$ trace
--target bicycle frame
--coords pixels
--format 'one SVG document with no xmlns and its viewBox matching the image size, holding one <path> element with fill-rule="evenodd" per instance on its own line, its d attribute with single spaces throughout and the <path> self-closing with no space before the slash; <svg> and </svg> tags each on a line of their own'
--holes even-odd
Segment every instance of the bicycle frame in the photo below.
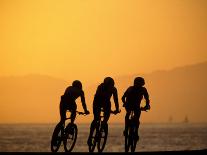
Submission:
<svg viewBox="0 0 207 155">
<path fill-rule="evenodd" d="M 73 148 L 75 144 L 77 136 L 77 127 L 75 123 L 71 123 L 71 120 L 69 123 L 68 122 L 66 127 L 66 120 L 70 120 L 72 118 L 70 117 L 67 118 L 63 121 L 65 122 L 59 122 L 56 126 L 53 133 L 51 143 L 51 151 L 53 152 L 57 152 L 60 146 L 62 141 L 63 141 L 64 145 L 64 148 L 66 152 L 68 152 L 72 151 Z M 67 140 L 69 135 L 72 135 L 68 132 L 71 131 L 72 128 L 73 132 L 72 134 L 76 137 L 73 139 L 72 140 L 74 141 L 71 146 L 69 149 L 66 145 L 67 145 Z M 77 111 L 75 112 L 79 115 L 86 115 L 86 114 L 82 112 Z M 55 144 L 58 143 L 57 145 Z"/>
<path fill-rule="evenodd" d="M 137 131 L 139 127 L 139 123 L 137 122 L 139 118 L 137 118 L 136 119 L 134 110 L 131 110 L 129 116 L 128 121 L 127 119 L 128 123 L 127 121 L 125 128 L 128 131 L 125 131 L 125 152 L 128 152 L 130 147 L 131 147 L 131 152 L 134 152 L 136 148 L 137 140 L 138 142 L 139 137 Z M 140 115 L 142 111 L 146 111 L 147 112 L 146 108 L 141 107 L 140 110 Z M 137 135 L 138 137 L 134 136 Z"/>
<path fill-rule="evenodd" d="M 130 112 L 129 117 L 126 123 L 125 130 L 125 152 L 128 152 L 130 147 L 131 147 L 131 152 L 134 152 L 136 147 L 136 143 L 135 138 L 134 139 L 136 133 L 137 123 L 135 119 L 135 115 L 133 110 L 131 111 Z"/>
<path fill-rule="evenodd" d="M 98 143 L 97 149 L 98 147 L 98 152 L 102 152 L 105 146 L 108 134 L 108 123 L 104 124 L 103 121 L 104 123 L 104 112 L 102 108 L 99 116 L 99 119 L 97 121 L 94 128 L 93 129 L 93 134 L 95 131 L 95 133 L 94 137 L 92 133 L 92 137 L 89 138 L 91 138 L 90 141 L 93 141 L 91 145 L 89 145 L 89 152 L 93 152 L 96 146 L 96 143 Z M 116 113 L 112 111 L 109 113 L 115 114 L 116 114 Z"/>
</svg>

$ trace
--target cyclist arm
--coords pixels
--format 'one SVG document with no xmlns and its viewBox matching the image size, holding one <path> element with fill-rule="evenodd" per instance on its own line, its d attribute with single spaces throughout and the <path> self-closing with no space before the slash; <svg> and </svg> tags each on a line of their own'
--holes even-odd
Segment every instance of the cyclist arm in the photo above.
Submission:
<svg viewBox="0 0 207 155">
<path fill-rule="evenodd" d="M 83 91 L 82 91 L 80 96 L 81 98 L 82 106 L 86 114 L 87 110 L 88 112 L 85 100 L 85 96 Z"/>
<path fill-rule="evenodd" d="M 127 106 L 126 105 L 126 100 L 129 93 L 132 88 L 133 87 L 129 87 L 125 92 L 123 96 L 122 97 L 123 107 Z"/>
<path fill-rule="evenodd" d="M 126 91 L 122 97 L 123 107 L 125 107 L 126 103 L 126 93 L 127 95 Z"/>
<path fill-rule="evenodd" d="M 144 97 L 146 102 L 146 106 L 149 106 L 150 104 L 149 96 L 148 92 L 146 88 L 144 88 Z"/>
<path fill-rule="evenodd" d="M 119 110 L 118 96 L 117 90 L 118 89 L 114 88 L 113 95 L 113 97 L 116 109 L 117 113 Z"/>
</svg>

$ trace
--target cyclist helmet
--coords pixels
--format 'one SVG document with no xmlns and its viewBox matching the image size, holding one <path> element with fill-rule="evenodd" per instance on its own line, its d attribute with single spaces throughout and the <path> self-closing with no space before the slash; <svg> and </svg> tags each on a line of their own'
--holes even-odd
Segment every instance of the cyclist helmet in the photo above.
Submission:
<svg viewBox="0 0 207 155">
<path fill-rule="evenodd" d="M 114 86 L 114 82 L 113 78 L 109 77 L 106 77 L 104 80 L 104 84 L 107 86 L 112 86 L 113 87 Z"/>
<path fill-rule="evenodd" d="M 134 86 L 140 86 L 138 87 L 143 86 L 145 85 L 145 81 L 144 78 L 140 77 L 136 77 L 134 80 Z"/>
<path fill-rule="evenodd" d="M 78 80 L 74 80 L 76 81 L 73 81 L 72 86 L 74 87 L 78 87 L 76 88 L 82 89 L 82 83 Z"/>
</svg>

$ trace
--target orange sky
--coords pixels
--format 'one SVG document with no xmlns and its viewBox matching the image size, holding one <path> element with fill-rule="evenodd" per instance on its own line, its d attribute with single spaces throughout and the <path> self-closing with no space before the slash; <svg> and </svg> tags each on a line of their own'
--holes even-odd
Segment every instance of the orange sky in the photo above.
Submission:
<svg viewBox="0 0 207 155">
<path fill-rule="evenodd" d="M 0 0 L 0 76 L 39 74 L 47 75 L 60 78 L 69 81 L 76 79 L 82 80 L 85 89 L 87 85 L 102 81 L 105 76 L 112 76 L 129 75 L 149 72 L 162 69 L 170 69 L 175 67 L 199 62 L 207 60 L 207 0 L 96 0 L 77 0 L 73 1 L 65 0 Z M 54 104 L 58 109 L 59 96 L 64 90 L 61 89 L 60 93 L 56 92 L 58 96 L 54 96 L 55 100 Z M 12 111 L 6 103 L 0 103 L 4 105 L 3 110 L 5 114 Z M 58 110 L 52 115 L 59 119 Z"/>
<path fill-rule="evenodd" d="M 100 81 L 104 76 L 109 75 L 113 76 L 147 72 L 159 69 L 166 69 L 207 60 L 207 1 L 205 0 L 140 0 L 106 0 L 102 1 L 90 0 L 78 0 L 74 1 L 62 0 L 0 0 L 0 50 L 1 54 L 0 61 L 0 76 L 13 75 L 23 75 L 31 73 L 45 74 L 66 79 L 80 79 L 86 83 L 95 80 Z"/>
</svg>

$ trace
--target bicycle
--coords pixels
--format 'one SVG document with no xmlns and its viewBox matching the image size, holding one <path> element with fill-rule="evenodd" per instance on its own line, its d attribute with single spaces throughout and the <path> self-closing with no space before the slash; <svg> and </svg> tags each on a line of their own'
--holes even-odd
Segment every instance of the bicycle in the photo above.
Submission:
<svg viewBox="0 0 207 155">
<path fill-rule="evenodd" d="M 136 128 L 137 130 L 137 121 L 134 114 L 134 110 L 133 109 L 130 113 L 128 123 L 127 121 L 124 133 L 125 139 L 125 152 L 129 152 L 130 146 L 131 148 L 131 152 L 135 152 L 137 142 L 139 139 L 139 135 L 138 137 L 134 136 L 138 134 L 135 132 L 137 132 Z M 146 113 L 148 109 L 144 108 L 145 107 L 141 107 L 141 111 L 146 111 Z"/>
<path fill-rule="evenodd" d="M 77 125 L 74 123 L 69 122 L 67 125 L 68 126 L 65 126 L 65 122 L 64 123 L 60 122 L 56 125 L 56 126 L 53 132 L 52 138 L 51 141 L 51 151 L 53 152 L 57 152 L 62 142 L 63 142 L 64 146 L 65 153 L 66 152 L 71 152 L 73 149 L 75 145 L 77 137 L 78 131 Z M 84 115 L 85 116 L 86 114 L 82 112 L 76 111 L 76 113 L 80 115 Z M 70 117 L 68 118 L 66 118 L 65 121 L 72 118 Z"/>
<path fill-rule="evenodd" d="M 104 149 L 106 144 L 108 133 L 108 126 L 107 122 L 106 124 L 103 123 L 104 113 L 103 109 L 101 109 L 101 113 L 100 114 L 99 119 L 96 123 L 94 128 L 90 129 L 92 130 L 92 134 L 89 138 L 89 145 L 88 143 L 89 148 L 89 152 L 94 152 L 96 145 L 97 143 L 97 146 L 98 152 L 102 152 Z M 114 111 L 112 111 L 110 112 L 115 115 L 117 114 L 118 113 Z M 119 113 L 120 113 L 120 111 L 118 112 Z"/>
</svg>

